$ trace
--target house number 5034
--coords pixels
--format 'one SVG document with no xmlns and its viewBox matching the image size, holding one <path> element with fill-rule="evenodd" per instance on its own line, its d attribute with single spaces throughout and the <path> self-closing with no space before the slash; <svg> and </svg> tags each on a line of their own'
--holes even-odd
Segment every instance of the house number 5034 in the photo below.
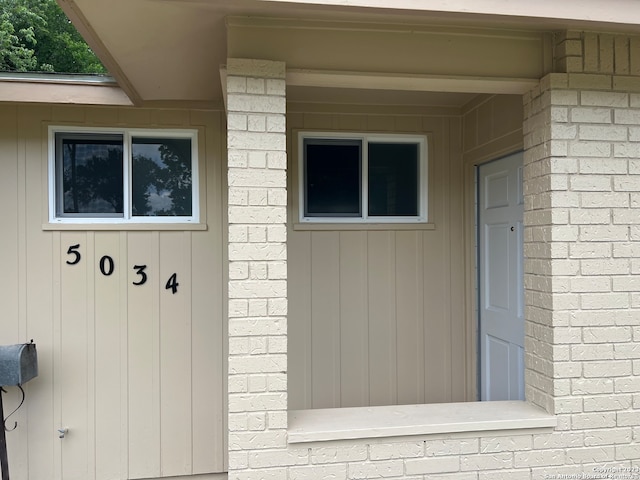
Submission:
<svg viewBox="0 0 640 480">
<path fill-rule="evenodd" d="M 106 276 L 110 276 L 116 271 L 116 265 L 114 260 L 110 255 L 105 255 L 100 258 L 98 266 L 102 275 Z M 146 284 L 148 277 L 146 270 L 148 265 L 133 265 L 133 269 L 138 278 L 131 283 L 135 286 L 140 286 Z M 68 247 L 67 254 L 71 258 L 65 261 L 67 265 L 76 265 L 82 260 L 82 255 L 80 252 L 80 244 L 76 244 Z M 177 280 L 177 273 L 173 273 L 168 279 L 165 285 L 165 290 L 171 290 L 172 294 L 177 294 L 179 284 Z"/>
</svg>

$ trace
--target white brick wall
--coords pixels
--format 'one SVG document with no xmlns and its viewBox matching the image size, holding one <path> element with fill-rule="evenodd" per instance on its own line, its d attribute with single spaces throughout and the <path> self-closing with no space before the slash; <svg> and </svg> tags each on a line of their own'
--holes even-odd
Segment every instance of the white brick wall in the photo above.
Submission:
<svg viewBox="0 0 640 480">
<path fill-rule="evenodd" d="M 640 147 L 640 95 L 634 93 L 640 84 L 634 76 L 640 45 L 639 39 L 570 32 L 558 37 L 556 68 L 569 73 L 550 74 L 525 99 L 525 174 L 526 400 L 556 415 L 558 425 L 553 433 L 519 432 L 503 435 L 462 434 L 405 438 L 288 444 L 286 430 L 286 158 L 284 150 L 284 65 L 272 62 L 230 60 L 228 65 L 229 147 L 229 293 L 229 371 L 229 479 L 334 480 L 383 478 L 481 480 L 558 478 L 558 474 L 591 476 L 607 467 L 621 469 L 640 466 L 640 279 Z"/>
</svg>

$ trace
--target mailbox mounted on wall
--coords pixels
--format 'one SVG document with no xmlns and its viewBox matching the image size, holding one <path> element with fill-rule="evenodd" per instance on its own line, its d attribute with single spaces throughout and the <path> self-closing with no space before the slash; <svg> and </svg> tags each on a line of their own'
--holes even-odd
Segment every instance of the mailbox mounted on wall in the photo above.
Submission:
<svg viewBox="0 0 640 480">
<path fill-rule="evenodd" d="M 32 342 L 27 344 L 5 345 L 0 345 L 0 419 L 3 423 L 0 427 L 0 471 L 2 480 L 9 480 L 9 472 L 5 431 L 7 431 L 2 399 L 2 395 L 5 391 L 3 387 L 8 386 L 18 386 L 22 394 L 22 400 L 18 408 L 24 403 L 24 392 L 22 385 L 38 375 L 37 358 L 36 345 Z"/>
<path fill-rule="evenodd" d="M 21 385 L 25 383 L 38 375 L 37 358 L 36 345 L 32 343 L 27 344 L 5 345 L 0 345 L 0 386 L 10 386 Z"/>
</svg>

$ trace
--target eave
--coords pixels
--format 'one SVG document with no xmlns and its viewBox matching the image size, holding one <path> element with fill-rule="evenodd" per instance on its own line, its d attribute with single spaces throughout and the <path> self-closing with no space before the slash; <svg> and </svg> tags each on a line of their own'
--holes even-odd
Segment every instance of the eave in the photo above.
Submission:
<svg viewBox="0 0 640 480">
<path fill-rule="evenodd" d="M 0 73 L 0 102 L 39 103 L 131 106 L 132 102 L 114 80 L 108 77 L 11 73 Z"/>
</svg>

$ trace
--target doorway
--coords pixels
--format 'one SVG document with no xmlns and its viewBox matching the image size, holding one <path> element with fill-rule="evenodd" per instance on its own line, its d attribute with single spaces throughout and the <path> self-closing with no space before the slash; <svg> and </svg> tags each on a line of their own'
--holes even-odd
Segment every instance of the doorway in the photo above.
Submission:
<svg viewBox="0 0 640 480">
<path fill-rule="evenodd" d="M 511 400 L 524 400 L 524 323 L 523 244 L 523 152 L 515 154 L 481 165 L 478 172 L 478 236 L 479 282 L 479 335 L 480 399 L 484 401 Z"/>
</svg>

